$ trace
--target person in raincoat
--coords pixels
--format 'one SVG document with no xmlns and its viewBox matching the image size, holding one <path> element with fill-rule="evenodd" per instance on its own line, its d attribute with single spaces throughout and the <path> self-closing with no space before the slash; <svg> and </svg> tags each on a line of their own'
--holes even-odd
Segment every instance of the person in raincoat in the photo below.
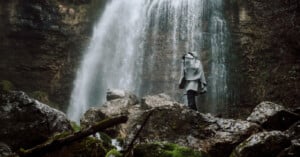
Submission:
<svg viewBox="0 0 300 157">
<path fill-rule="evenodd" d="M 179 82 L 179 87 L 180 89 L 184 89 L 186 93 L 188 102 L 188 106 L 190 109 L 197 110 L 196 103 L 196 95 L 206 93 L 207 89 L 206 85 L 206 81 L 204 73 L 202 64 L 200 60 L 198 58 L 197 52 L 189 52 L 185 54 L 184 54 L 181 61 L 181 76 Z"/>
</svg>

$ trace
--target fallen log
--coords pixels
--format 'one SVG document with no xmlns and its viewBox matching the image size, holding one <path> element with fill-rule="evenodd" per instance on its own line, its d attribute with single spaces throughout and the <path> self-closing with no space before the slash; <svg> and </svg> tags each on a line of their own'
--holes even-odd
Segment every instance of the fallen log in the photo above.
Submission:
<svg viewBox="0 0 300 157">
<path fill-rule="evenodd" d="M 134 146 L 135 141 L 137 140 L 141 132 L 146 125 L 151 116 L 153 112 L 153 110 L 151 110 L 145 118 L 142 124 L 141 125 L 141 126 L 137 131 L 135 135 L 127 147 L 124 152 L 121 152 L 124 154 L 123 157 L 130 157 L 132 154 L 131 155 L 132 151 L 132 150 Z"/>
<path fill-rule="evenodd" d="M 24 150 L 19 151 L 18 153 L 20 157 L 39 156 L 48 152 L 51 151 L 55 150 L 71 143 L 82 139 L 88 136 L 104 130 L 107 128 L 123 123 L 127 123 L 128 117 L 126 116 L 122 116 L 118 117 L 104 120 L 86 129 L 82 130 L 79 131 L 61 138 L 57 139 L 50 140 L 42 144 L 36 146 L 30 149 Z"/>
</svg>

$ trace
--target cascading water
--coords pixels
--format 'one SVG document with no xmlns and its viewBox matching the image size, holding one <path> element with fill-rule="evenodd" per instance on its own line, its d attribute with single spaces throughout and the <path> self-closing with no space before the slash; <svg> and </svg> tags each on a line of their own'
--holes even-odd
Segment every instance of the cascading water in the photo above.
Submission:
<svg viewBox="0 0 300 157">
<path fill-rule="evenodd" d="M 107 88 L 115 88 L 129 90 L 134 92 L 139 95 L 162 92 L 166 92 L 179 101 L 182 96 L 181 92 L 177 89 L 180 67 L 180 56 L 189 51 L 197 51 L 203 61 L 208 81 L 209 91 L 199 102 L 201 104 L 200 109 L 207 112 L 216 112 L 218 108 L 225 105 L 227 100 L 226 69 L 225 63 L 226 49 L 226 24 L 222 16 L 222 0 L 125 0 L 111 0 L 107 5 L 98 23 L 95 28 L 91 42 L 84 56 L 75 81 L 68 112 L 68 116 L 73 120 L 78 121 L 80 116 L 86 111 L 89 106 L 98 105 L 102 104 L 105 100 L 105 95 Z M 211 104 L 218 105 L 213 107 Z"/>
<path fill-rule="evenodd" d="M 141 43 L 143 35 L 143 31 L 144 18 L 142 18 L 141 12 L 143 12 L 144 2 L 140 0 L 112 0 L 106 7 L 102 17 L 95 28 L 91 42 L 83 59 L 74 84 L 74 88 L 71 97 L 70 105 L 68 109 L 68 115 L 72 120 L 79 121 L 79 117 L 86 111 L 89 106 L 102 104 L 105 100 L 105 93 L 108 88 L 113 88 L 124 89 L 136 92 L 140 84 L 140 79 L 138 77 L 141 69 L 137 68 L 143 63 L 143 52 Z"/>
</svg>

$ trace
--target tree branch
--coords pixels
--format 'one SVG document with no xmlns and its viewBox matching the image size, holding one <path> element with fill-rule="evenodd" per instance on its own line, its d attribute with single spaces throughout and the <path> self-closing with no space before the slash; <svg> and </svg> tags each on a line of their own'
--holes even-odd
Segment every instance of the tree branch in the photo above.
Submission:
<svg viewBox="0 0 300 157">
<path fill-rule="evenodd" d="M 102 131 L 108 128 L 122 123 L 126 123 L 129 117 L 125 116 L 122 116 L 118 117 L 104 120 L 86 129 L 82 130 L 79 131 L 62 138 L 51 140 L 27 150 L 20 151 L 18 154 L 22 157 L 35 156 L 40 156 L 40 155 L 59 148 L 63 146 L 82 139 L 92 134 L 94 134 L 100 131 Z"/>
</svg>

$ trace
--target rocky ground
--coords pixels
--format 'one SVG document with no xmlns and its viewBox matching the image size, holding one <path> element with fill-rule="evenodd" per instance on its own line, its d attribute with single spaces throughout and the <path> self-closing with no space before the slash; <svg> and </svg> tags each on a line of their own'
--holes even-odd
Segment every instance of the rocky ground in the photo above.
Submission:
<svg viewBox="0 0 300 157">
<path fill-rule="evenodd" d="M 256 106 L 246 120 L 236 119 L 227 119 L 214 116 L 210 114 L 205 114 L 191 110 L 184 105 L 172 100 L 169 96 L 162 94 L 143 97 L 140 101 L 134 94 L 127 92 L 121 92 L 118 90 L 111 90 L 107 97 L 108 101 L 100 107 L 90 108 L 83 116 L 80 121 L 81 129 L 88 128 L 100 121 L 121 115 L 125 115 L 129 118 L 127 123 L 108 129 L 97 136 L 101 138 L 90 137 L 61 148 L 57 150 L 47 152 L 44 156 L 50 157 L 55 156 L 80 156 L 121 156 L 134 140 L 130 155 L 136 157 L 176 157 L 180 156 L 199 157 L 207 156 L 214 157 L 295 157 L 300 155 L 299 133 L 300 125 L 300 121 L 299 109 L 289 109 L 277 104 L 265 101 Z M 35 145 L 54 138 L 58 138 L 68 132 L 74 132 L 74 124 L 72 129 L 71 124 L 64 114 L 59 111 L 37 101 L 29 97 L 23 92 L 2 92 L 0 98 L 0 125 L 2 126 L 0 130 L 0 155 L 16 152 L 15 156 L 21 151 L 20 148 L 29 148 Z M 118 144 L 119 151 L 112 145 L 112 141 Z M 116 139 L 111 141 L 111 138 Z"/>
</svg>

